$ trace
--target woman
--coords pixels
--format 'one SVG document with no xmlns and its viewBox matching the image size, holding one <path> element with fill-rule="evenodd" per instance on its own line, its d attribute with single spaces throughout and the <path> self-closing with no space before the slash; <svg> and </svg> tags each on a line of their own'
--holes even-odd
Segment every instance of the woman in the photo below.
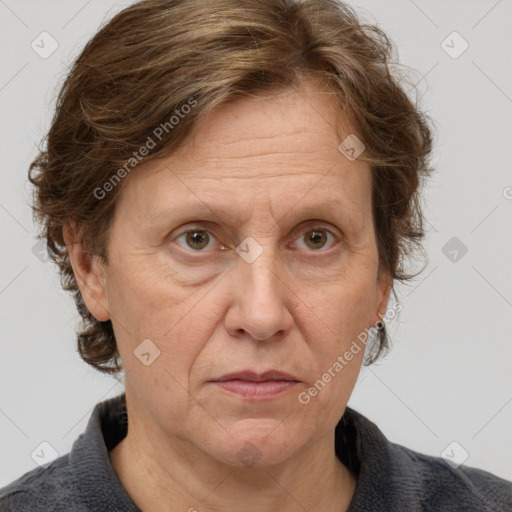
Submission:
<svg viewBox="0 0 512 512">
<path fill-rule="evenodd" d="M 68 454 L 19 478 L 0 492 L 2 510 L 230 511 L 511 510 L 512 484 L 480 469 L 452 465 L 388 441 L 374 424 L 347 405 L 362 365 L 374 362 L 388 345 L 385 322 L 400 306 L 388 305 L 394 280 L 409 280 L 400 263 L 424 237 L 418 197 L 421 183 L 430 173 L 431 132 L 425 115 L 416 108 L 387 69 L 393 46 L 378 27 L 361 25 L 352 9 L 333 0 L 299 2 L 288 0 L 147 0 L 128 6 L 98 32 L 79 56 L 62 89 L 46 147 L 31 166 L 29 177 L 35 188 L 34 210 L 65 289 L 72 292 L 84 322 L 77 339 L 81 358 L 100 371 L 125 376 L 126 393 L 97 405 L 86 428 Z"/>
</svg>

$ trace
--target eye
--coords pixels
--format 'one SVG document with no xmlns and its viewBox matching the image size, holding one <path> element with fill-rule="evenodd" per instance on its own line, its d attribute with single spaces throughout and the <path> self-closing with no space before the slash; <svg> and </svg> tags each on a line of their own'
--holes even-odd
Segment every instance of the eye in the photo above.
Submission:
<svg viewBox="0 0 512 512">
<path fill-rule="evenodd" d="M 206 252 L 206 249 L 211 248 L 214 243 L 215 237 L 209 231 L 198 228 L 189 230 L 176 237 L 176 242 L 183 238 L 183 242 L 178 244 L 187 249 L 191 249 L 196 252 Z M 337 237 L 330 231 L 321 227 L 315 227 L 302 233 L 298 240 L 305 241 L 305 247 L 298 244 L 299 248 L 313 250 L 316 252 L 327 252 L 325 251 L 319 251 L 324 248 L 328 242 L 330 237 L 333 242 Z"/>
<path fill-rule="evenodd" d="M 194 229 L 186 231 L 175 239 L 178 240 L 183 237 L 185 241 L 186 247 L 184 248 L 190 248 L 197 252 L 204 252 L 203 249 L 207 247 L 214 238 L 215 237 L 211 237 L 209 232 L 205 230 L 199 229 Z"/>
<path fill-rule="evenodd" d="M 299 240 L 305 240 L 306 249 L 310 249 L 317 250 L 321 249 L 328 243 L 328 238 L 335 239 L 334 234 L 328 230 L 320 227 L 316 227 L 308 230 L 302 234 Z"/>
</svg>

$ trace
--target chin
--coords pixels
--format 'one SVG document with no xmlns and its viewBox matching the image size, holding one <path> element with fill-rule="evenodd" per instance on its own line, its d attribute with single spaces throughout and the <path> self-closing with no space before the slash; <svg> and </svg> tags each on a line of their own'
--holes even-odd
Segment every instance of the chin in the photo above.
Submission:
<svg viewBox="0 0 512 512">
<path fill-rule="evenodd" d="M 293 456 L 307 441 L 295 432 L 291 432 L 288 425 L 283 429 L 278 427 L 283 425 L 282 420 L 275 420 L 251 418 L 242 420 L 227 428 L 222 439 L 210 447 L 209 453 L 218 460 L 229 465 L 241 467 L 259 467 L 275 465 L 284 462 Z M 218 450 L 221 446 L 225 447 L 222 451 Z"/>
</svg>

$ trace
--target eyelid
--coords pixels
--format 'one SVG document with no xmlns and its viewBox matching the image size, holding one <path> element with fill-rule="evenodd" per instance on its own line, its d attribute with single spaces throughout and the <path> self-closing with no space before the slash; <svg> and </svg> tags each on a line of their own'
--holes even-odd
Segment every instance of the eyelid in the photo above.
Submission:
<svg viewBox="0 0 512 512">
<path fill-rule="evenodd" d="M 339 228 L 333 228 L 329 222 L 316 219 L 312 219 L 300 223 L 292 232 L 294 234 L 298 231 L 310 229 L 312 230 L 317 229 L 322 229 L 331 232 L 335 237 L 341 238 L 343 234 Z M 203 220 L 205 221 L 201 220 L 189 223 L 182 226 L 179 233 L 172 238 L 175 238 L 189 231 L 196 230 L 203 230 L 207 231 L 210 229 L 217 230 L 219 226 L 214 222 Z"/>
<path fill-rule="evenodd" d="M 173 241 L 183 235 L 191 231 L 206 231 L 211 234 L 213 234 L 211 230 L 215 230 L 218 226 L 214 223 L 209 221 L 197 221 L 194 223 L 190 223 L 180 227 L 178 233 L 175 234 L 171 233 L 172 237 L 170 237 L 170 240 Z"/>
<path fill-rule="evenodd" d="M 292 234 L 294 238 L 293 239 L 295 242 L 296 237 L 307 232 L 317 230 L 322 230 L 331 234 L 334 240 L 330 249 L 311 250 L 312 253 L 326 253 L 336 246 L 339 242 L 343 241 L 343 233 L 340 234 L 331 228 L 323 224 L 322 221 L 314 220 L 310 220 L 302 223 L 293 230 Z M 219 241 L 215 235 L 210 229 L 214 229 L 218 227 L 216 224 L 209 221 L 197 221 L 196 223 L 192 223 L 187 225 L 170 239 L 174 241 L 183 235 L 191 231 L 205 231 L 219 242 Z M 189 250 L 196 253 L 209 252 L 207 251 L 193 251 Z"/>
<path fill-rule="evenodd" d="M 337 245 L 337 242 L 341 242 L 342 238 L 343 237 L 334 232 L 331 228 L 318 224 L 310 227 L 302 228 L 299 234 L 303 234 L 308 232 L 317 230 L 324 231 L 328 233 L 332 236 L 334 240 L 332 243 L 332 247 L 328 249 L 312 250 L 309 252 L 316 253 L 327 253 Z"/>
<path fill-rule="evenodd" d="M 171 239 L 173 242 L 190 232 L 197 231 L 203 231 L 207 232 L 210 236 L 212 238 L 219 242 L 216 236 L 213 234 L 211 230 L 199 225 L 190 225 L 176 234 Z M 192 249 L 188 249 L 189 251 L 197 253 L 202 253 L 209 252 L 203 250 L 197 251 L 193 251 Z M 182 249 L 187 250 L 187 249 L 178 244 Z M 207 223 L 212 225 L 214 223 Z"/>
</svg>

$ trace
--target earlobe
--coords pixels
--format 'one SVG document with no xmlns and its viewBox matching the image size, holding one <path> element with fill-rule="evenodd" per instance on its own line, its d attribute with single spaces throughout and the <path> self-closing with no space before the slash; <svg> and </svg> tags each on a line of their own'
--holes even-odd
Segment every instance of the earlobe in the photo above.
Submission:
<svg viewBox="0 0 512 512">
<path fill-rule="evenodd" d="M 100 257 L 85 250 L 80 240 L 81 230 L 74 224 L 64 226 L 63 230 L 63 234 L 73 270 L 78 286 L 85 304 L 92 315 L 99 321 L 106 321 L 110 319 L 105 283 L 104 268 L 103 262 Z"/>
</svg>

